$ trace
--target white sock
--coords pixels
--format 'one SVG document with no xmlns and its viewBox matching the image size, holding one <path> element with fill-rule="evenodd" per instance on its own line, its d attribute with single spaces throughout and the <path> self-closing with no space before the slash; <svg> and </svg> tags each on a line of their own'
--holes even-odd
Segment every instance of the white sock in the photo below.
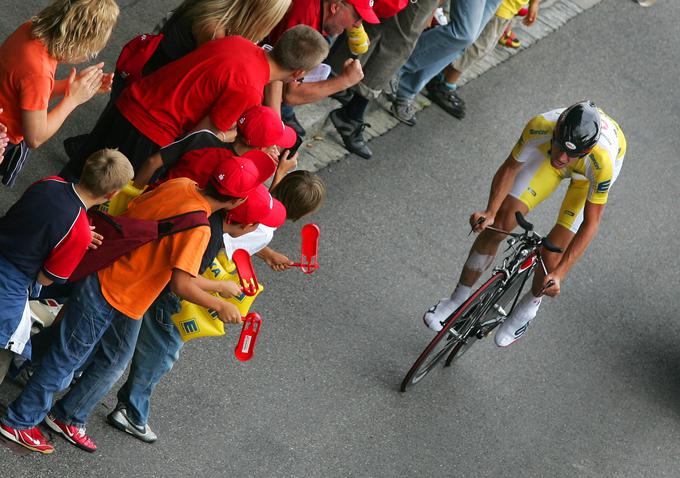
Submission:
<svg viewBox="0 0 680 478">
<path fill-rule="evenodd" d="M 536 315 L 542 301 L 542 297 L 535 297 L 531 291 L 528 291 L 520 300 L 517 305 L 514 311 L 513 310 L 513 315 L 519 318 L 521 317 L 525 321 L 532 320 Z"/>
<path fill-rule="evenodd" d="M 454 310 L 464 303 L 470 296 L 472 292 L 472 287 L 468 287 L 461 283 L 458 283 L 455 288 L 451 296 L 452 303 L 455 304 Z"/>
<path fill-rule="evenodd" d="M 496 345 L 503 347 L 507 346 L 514 342 L 524 333 L 526 324 L 535 318 L 541 303 L 543 297 L 534 297 L 530 290 L 521 298 L 510 316 L 498 329 L 494 338 Z"/>
</svg>

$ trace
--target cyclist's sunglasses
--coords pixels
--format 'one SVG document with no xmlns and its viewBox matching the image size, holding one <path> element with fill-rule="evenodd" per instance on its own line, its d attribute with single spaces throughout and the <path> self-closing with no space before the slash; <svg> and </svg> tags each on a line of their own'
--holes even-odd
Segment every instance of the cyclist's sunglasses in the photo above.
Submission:
<svg viewBox="0 0 680 478">
<path fill-rule="evenodd" d="M 575 155 L 570 151 L 566 150 L 560 146 L 559 142 L 557 142 L 553 140 L 551 140 L 551 147 L 554 147 L 563 152 L 566 153 L 569 158 L 576 159 L 581 159 L 587 156 L 592 150 L 592 148 L 585 151 L 580 154 L 576 155 Z"/>
</svg>

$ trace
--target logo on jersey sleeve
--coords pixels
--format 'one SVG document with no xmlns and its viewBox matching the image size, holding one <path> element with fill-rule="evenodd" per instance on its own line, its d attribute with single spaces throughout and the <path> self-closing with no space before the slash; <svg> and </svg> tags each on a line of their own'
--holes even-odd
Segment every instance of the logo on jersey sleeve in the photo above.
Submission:
<svg viewBox="0 0 680 478">
<path fill-rule="evenodd" d="M 607 180 L 598 183 L 596 188 L 598 193 L 604 193 L 608 191 L 610 187 L 611 183 L 611 180 Z"/>
<path fill-rule="evenodd" d="M 601 170 L 601 166 L 600 164 L 595 157 L 594 154 L 591 153 L 589 156 L 590 159 L 595 170 Z"/>
</svg>

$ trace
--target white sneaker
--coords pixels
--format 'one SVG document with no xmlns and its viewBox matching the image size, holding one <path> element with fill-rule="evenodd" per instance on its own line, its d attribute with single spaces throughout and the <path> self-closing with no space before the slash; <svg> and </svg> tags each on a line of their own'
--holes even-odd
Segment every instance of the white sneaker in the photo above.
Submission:
<svg viewBox="0 0 680 478">
<path fill-rule="evenodd" d="M 423 317 L 423 321 L 427 327 L 436 332 L 441 331 L 443 327 L 441 322 L 448 318 L 449 315 L 456 310 L 457 306 L 450 298 L 443 298 L 436 303 L 436 304 L 426 311 Z"/>
<path fill-rule="evenodd" d="M 500 347 L 506 347 L 517 341 L 526 331 L 529 325 L 533 319 L 518 318 L 512 315 L 500 325 L 494 337 L 495 344 Z"/>
</svg>

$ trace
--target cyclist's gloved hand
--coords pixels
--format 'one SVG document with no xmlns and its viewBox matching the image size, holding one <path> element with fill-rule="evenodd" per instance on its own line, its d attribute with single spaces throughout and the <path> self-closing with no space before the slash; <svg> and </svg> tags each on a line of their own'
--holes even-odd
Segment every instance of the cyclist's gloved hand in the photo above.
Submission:
<svg viewBox="0 0 680 478">
<path fill-rule="evenodd" d="M 543 286 L 543 294 L 551 297 L 555 297 L 559 295 L 561 291 L 560 287 L 561 279 L 558 275 L 553 273 L 548 273 L 544 278 L 542 288 Z"/>
<path fill-rule="evenodd" d="M 470 224 L 474 232 L 481 232 L 485 228 L 494 224 L 495 214 L 488 211 L 479 211 L 473 213 L 470 217 Z"/>
</svg>

